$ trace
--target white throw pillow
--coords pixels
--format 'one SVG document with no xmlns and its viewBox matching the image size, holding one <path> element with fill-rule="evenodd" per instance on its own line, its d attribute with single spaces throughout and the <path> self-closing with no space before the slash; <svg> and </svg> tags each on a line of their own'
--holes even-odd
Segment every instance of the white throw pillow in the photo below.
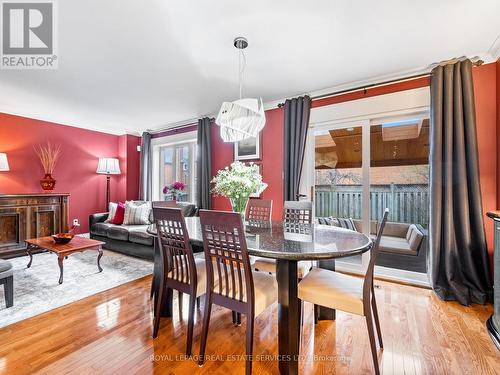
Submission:
<svg viewBox="0 0 500 375">
<path fill-rule="evenodd" d="M 151 224 L 149 220 L 149 216 L 151 211 L 151 204 L 148 202 L 138 205 L 131 201 L 125 201 L 125 212 L 124 216 L 123 225 L 146 225 Z"/>
<path fill-rule="evenodd" d="M 111 202 L 109 203 L 108 212 L 109 212 L 108 217 L 105 221 L 107 223 L 111 222 L 116 213 L 117 207 L 117 203 Z"/>
</svg>

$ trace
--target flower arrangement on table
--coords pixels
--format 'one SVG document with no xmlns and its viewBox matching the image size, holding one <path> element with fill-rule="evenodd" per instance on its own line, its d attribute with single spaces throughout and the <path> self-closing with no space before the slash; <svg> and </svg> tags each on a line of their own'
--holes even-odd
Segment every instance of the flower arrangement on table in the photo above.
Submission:
<svg viewBox="0 0 500 375">
<path fill-rule="evenodd" d="M 230 200 L 233 211 L 239 213 L 244 216 L 250 195 L 255 194 L 260 194 L 266 189 L 268 185 L 262 181 L 262 176 L 260 175 L 258 166 L 251 162 L 248 165 L 238 161 L 234 161 L 230 166 L 218 171 L 217 175 L 212 179 L 211 183 L 214 184 L 212 191 L 216 195 L 225 197 Z"/>
<path fill-rule="evenodd" d="M 178 196 L 179 193 L 185 189 L 185 185 L 183 182 L 179 181 L 174 181 L 171 185 L 166 185 L 163 189 L 163 193 L 166 194 L 172 194 L 174 200 L 176 200 Z"/>
</svg>

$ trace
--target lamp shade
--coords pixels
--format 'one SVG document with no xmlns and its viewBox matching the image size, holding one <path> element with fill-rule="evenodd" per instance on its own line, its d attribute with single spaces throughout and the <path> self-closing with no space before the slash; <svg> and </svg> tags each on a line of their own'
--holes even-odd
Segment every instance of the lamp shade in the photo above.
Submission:
<svg viewBox="0 0 500 375">
<path fill-rule="evenodd" d="M 99 158 L 98 166 L 97 169 L 96 173 L 103 174 L 121 174 L 120 168 L 119 165 L 119 160 L 116 158 Z"/>
<path fill-rule="evenodd" d="M 8 171 L 10 170 L 8 162 L 7 155 L 6 153 L 0 153 L 0 171 Z"/>
<path fill-rule="evenodd" d="M 259 100 L 251 98 L 237 100 L 233 102 L 224 102 L 222 105 L 216 120 L 216 124 L 220 126 L 220 134 L 224 142 L 234 142 L 257 136 L 264 127 L 266 120 L 262 99 Z"/>
</svg>

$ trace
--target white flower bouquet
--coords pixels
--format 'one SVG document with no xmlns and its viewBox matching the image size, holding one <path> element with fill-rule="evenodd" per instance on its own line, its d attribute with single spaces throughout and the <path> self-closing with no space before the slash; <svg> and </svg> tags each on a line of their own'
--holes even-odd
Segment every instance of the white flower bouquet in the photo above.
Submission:
<svg viewBox="0 0 500 375">
<path fill-rule="evenodd" d="M 251 162 L 248 165 L 238 161 L 234 161 L 230 166 L 218 171 L 217 175 L 211 181 L 214 186 L 212 190 L 214 194 L 228 198 L 230 201 L 234 212 L 238 212 L 244 216 L 247 204 L 251 194 L 259 194 L 267 188 L 267 184 L 262 181 L 262 176 L 260 175 L 258 166 Z"/>
</svg>

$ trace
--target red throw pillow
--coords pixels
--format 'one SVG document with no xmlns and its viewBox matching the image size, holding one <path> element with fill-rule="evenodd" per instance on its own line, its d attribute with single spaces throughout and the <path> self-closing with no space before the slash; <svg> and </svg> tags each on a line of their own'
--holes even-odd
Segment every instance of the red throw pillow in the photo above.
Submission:
<svg viewBox="0 0 500 375">
<path fill-rule="evenodd" d="M 117 208 L 115 214 L 111 220 L 110 223 L 118 225 L 124 224 L 123 223 L 125 211 L 125 204 L 122 202 L 118 202 L 117 204 Z"/>
</svg>

